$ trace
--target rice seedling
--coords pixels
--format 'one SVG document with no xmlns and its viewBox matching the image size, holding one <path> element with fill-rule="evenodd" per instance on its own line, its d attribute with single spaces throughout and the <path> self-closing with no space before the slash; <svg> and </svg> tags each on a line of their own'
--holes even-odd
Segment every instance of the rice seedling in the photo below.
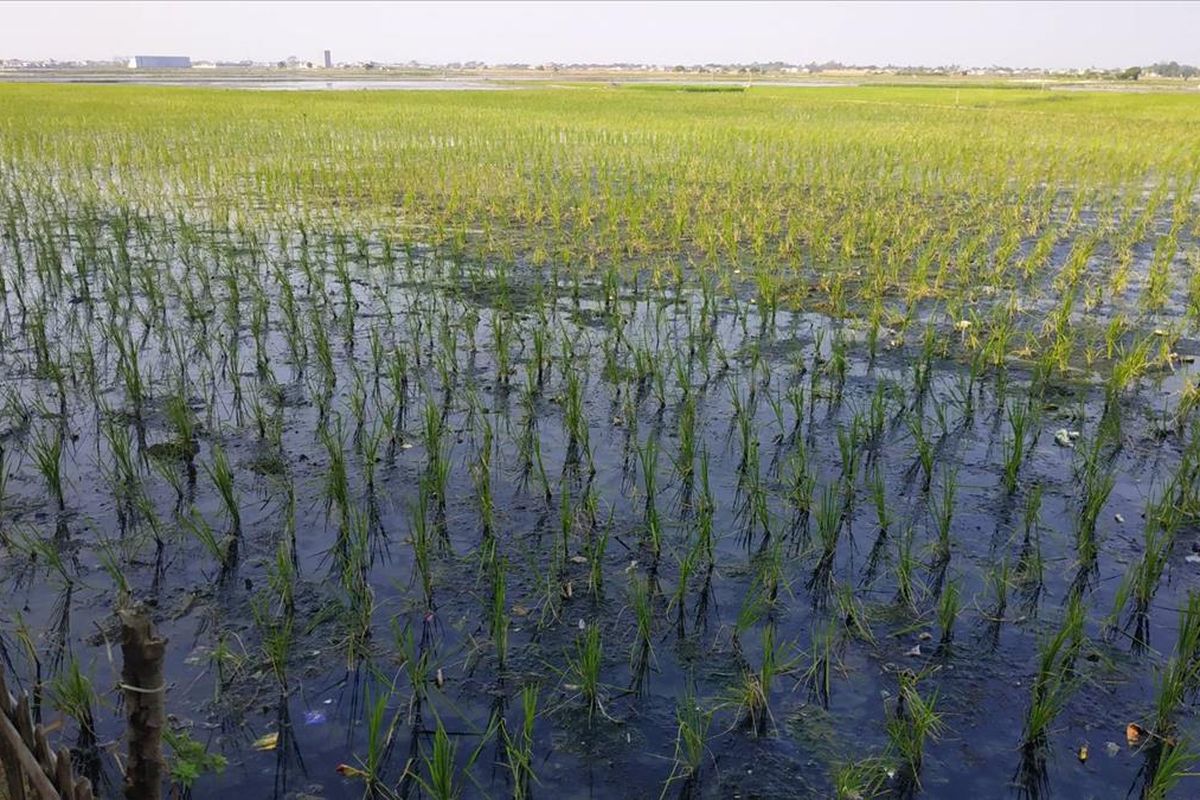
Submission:
<svg viewBox="0 0 1200 800">
<path fill-rule="evenodd" d="M 1115 485 L 1115 477 L 1111 470 L 1106 469 L 1098 464 L 1097 456 L 1091 454 L 1085 458 L 1082 477 L 1082 501 L 1076 527 L 1076 540 L 1078 557 L 1082 568 L 1089 568 L 1095 561 L 1098 551 L 1098 545 L 1096 541 L 1096 526 L 1101 512 Z"/>
<path fill-rule="evenodd" d="M 893 523 L 894 515 L 890 507 L 885 479 L 878 465 L 873 471 L 869 480 L 868 486 L 875 514 L 877 526 L 881 535 L 885 535 Z"/>
<path fill-rule="evenodd" d="M 567 658 L 573 681 L 578 687 L 587 709 L 589 722 L 595 712 L 607 716 L 602 705 L 600 674 L 603 662 L 603 646 L 599 627 L 589 624 L 576 643 L 575 658 Z"/>
<path fill-rule="evenodd" d="M 944 728 L 941 715 L 937 710 L 938 694 L 923 695 L 918 688 L 919 675 L 906 670 L 899 673 L 899 687 L 896 697 L 895 709 L 887 721 L 887 730 L 890 747 L 900 761 L 902 769 L 900 776 L 902 784 L 920 786 L 920 774 L 924 759 L 925 746 L 929 740 L 938 738 Z"/>
<path fill-rule="evenodd" d="M 1149 800 L 1165 800 L 1182 779 L 1196 777 L 1195 767 L 1196 753 L 1186 740 L 1164 742 L 1154 764 L 1153 770 L 1146 779 L 1142 795 Z"/>
<path fill-rule="evenodd" d="M 947 561 L 951 558 L 952 534 L 951 530 L 955 506 L 955 500 L 958 482 L 956 471 L 951 469 L 943 472 L 940 490 L 936 497 L 930 497 L 931 512 L 935 520 L 937 532 L 937 541 L 934 547 L 934 560 L 939 561 Z"/>
<path fill-rule="evenodd" d="M 923 477 L 922 486 L 922 491 L 928 491 L 932 480 L 935 458 L 935 450 L 934 446 L 925 433 L 923 412 L 915 411 L 908 418 L 910 432 L 913 438 L 917 459 Z"/>
<path fill-rule="evenodd" d="M 836 630 L 833 625 L 814 631 L 810 648 L 807 654 L 808 665 L 803 674 L 803 679 L 809 689 L 810 696 L 827 708 L 830 700 L 834 673 L 838 666 L 837 648 L 838 644 Z"/>
<path fill-rule="evenodd" d="M 455 754 L 456 748 L 439 719 L 433 733 L 433 745 L 428 756 L 424 756 L 426 777 L 416 776 L 416 780 L 434 800 L 453 800 L 462 793 L 456 779 Z"/>
<path fill-rule="evenodd" d="M 871 757 L 837 765 L 833 781 L 834 796 L 839 800 L 855 800 L 859 798 L 870 798 L 886 795 L 889 775 L 894 774 L 894 770 L 885 758 Z"/>
<path fill-rule="evenodd" d="M 639 450 L 639 457 L 643 480 L 645 529 L 647 542 L 655 559 L 661 554 L 662 542 L 662 524 L 656 500 L 657 494 L 657 464 L 658 448 L 655 439 L 648 439 Z"/>
<path fill-rule="evenodd" d="M 421 584 L 425 607 L 429 612 L 434 609 L 433 591 L 434 583 L 432 571 L 432 560 L 433 534 L 429 522 L 429 492 L 425 481 L 423 479 L 416 504 L 410 511 L 411 529 L 409 537 L 413 552 L 413 563 Z"/>
<path fill-rule="evenodd" d="M 163 740 L 171 752 L 171 758 L 169 763 L 171 779 L 183 792 L 186 797 L 192 790 L 197 782 L 205 773 L 221 775 L 229 764 L 223 755 L 209 752 L 203 743 L 196 740 L 185 730 L 176 730 L 167 726 L 163 731 Z"/>
<path fill-rule="evenodd" d="M 61 431 L 49 436 L 43 431 L 39 431 L 31 446 L 31 455 L 44 482 L 59 511 L 65 511 L 65 481 L 62 471 L 62 463 L 64 448 L 64 443 Z"/>
<path fill-rule="evenodd" d="M 232 539 L 222 540 L 197 510 L 193 508 L 191 514 L 180 518 L 183 528 L 199 541 L 208 553 L 216 559 L 223 569 L 228 566 L 234 556 L 235 552 Z"/>
<path fill-rule="evenodd" d="M 212 463 L 205 466 L 205 470 L 217 491 L 223 504 L 225 512 L 231 524 L 231 532 L 234 537 L 240 537 L 242 531 L 240 509 L 240 501 L 234 483 L 234 476 L 232 468 L 220 445 L 214 445 L 212 449 Z"/>
<path fill-rule="evenodd" d="M 806 532 L 813 504 L 813 496 L 816 484 L 816 480 L 809 466 L 807 452 L 801 440 L 798 440 L 789 460 L 789 486 L 788 499 L 795 511 L 800 529 Z"/>
<path fill-rule="evenodd" d="M 707 740 L 714 710 L 704 708 L 691 688 L 677 701 L 675 718 L 677 725 L 672 770 L 665 782 L 659 799 L 665 797 L 674 783 L 682 782 L 681 794 L 687 797 L 689 787 L 699 781 L 707 752 Z"/>
<path fill-rule="evenodd" d="M 760 663 L 757 671 L 746 665 L 742 667 L 740 678 L 731 690 L 730 703 L 736 708 L 741 724 L 758 736 L 767 735 L 773 723 L 770 708 L 772 691 L 777 678 L 795 671 L 799 658 L 787 656 L 788 645 L 781 643 L 776 645 L 774 624 L 766 624 L 762 630 Z"/>
<path fill-rule="evenodd" d="M 500 731 L 503 740 L 505 762 L 511 777 L 511 786 L 514 800 L 521 800 L 532 796 L 533 785 L 538 782 L 534 769 L 534 726 L 538 713 L 538 687 L 534 684 L 527 684 L 522 689 L 520 694 L 522 713 L 521 726 L 515 734 L 509 733 L 507 721 L 502 719 Z"/>
<path fill-rule="evenodd" d="M 1028 405 L 1021 403 L 1012 403 L 1007 409 L 1007 413 L 1011 434 L 1004 442 L 1004 468 L 1003 479 L 1004 485 L 1009 494 L 1016 491 L 1019 471 L 1026 454 L 1028 433 L 1033 422 L 1032 413 Z"/>
<path fill-rule="evenodd" d="M 1163 798 L 1184 777 L 1191 776 L 1190 768 L 1196 757 L 1182 736 L 1177 721 L 1179 713 L 1200 683 L 1196 658 L 1200 650 L 1200 596 L 1189 591 L 1186 606 L 1180 610 L 1179 627 L 1174 651 L 1156 677 L 1156 687 L 1150 740 L 1144 744 L 1145 758 L 1141 772 L 1143 780 L 1143 796 Z"/>
<path fill-rule="evenodd" d="M 256 595 L 251 602 L 251 610 L 254 621 L 260 632 L 262 656 L 280 688 L 285 691 L 290 687 L 289 665 L 296 632 L 294 618 L 290 615 L 277 615 L 271 610 L 268 598 L 262 595 Z"/>
<path fill-rule="evenodd" d="M 943 648 L 949 647 L 954 637 L 954 628 L 961 606 L 959 582 L 952 580 L 945 584 L 938 600 L 937 617 L 938 626 L 941 631 L 939 645 Z"/>
<path fill-rule="evenodd" d="M 820 550 L 817 564 L 810 578 L 808 587 L 816 598 L 823 598 L 832 588 L 833 568 L 844 518 L 844 502 L 837 486 L 831 485 L 825 488 L 818 501 L 815 513 Z"/>
<path fill-rule="evenodd" d="M 78 727 L 81 742 L 94 743 L 96 739 L 96 727 L 93 710 L 98 705 L 99 699 L 90 679 L 82 672 L 77 659 L 71 659 L 68 666 L 64 671 L 53 677 L 49 683 L 48 690 L 51 701 L 57 709 L 74 721 Z"/>
<path fill-rule="evenodd" d="M 1078 594 L 1074 594 L 1069 599 L 1059 628 L 1043 642 L 1038 652 L 1037 667 L 1032 684 L 1030 704 L 1026 714 L 1022 737 L 1022 756 L 1017 778 L 1020 785 L 1037 786 L 1045 782 L 1045 760 L 1050 728 L 1078 686 L 1079 678 L 1074 669 L 1074 663 L 1082 641 L 1084 618 L 1084 609 Z"/>
<path fill-rule="evenodd" d="M 685 605 L 690 581 L 703 558 L 703 542 L 697 541 L 696 545 L 688 549 L 678 560 L 678 574 L 675 589 L 670 600 L 670 606 L 675 607 L 677 633 L 681 638 L 686 634 L 685 613 Z"/>
<path fill-rule="evenodd" d="M 913 548 L 914 532 L 909 527 L 897 540 L 897 551 L 895 565 L 896 599 L 902 608 L 913 614 L 919 613 L 919 601 L 925 592 L 916 578 L 917 563 Z"/>
<path fill-rule="evenodd" d="M 388 715 L 388 705 L 393 696 L 390 687 L 388 691 L 373 697 L 368 689 L 364 701 L 364 725 L 366 732 L 365 755 L 357 758 L 358 767 L 344 769 L 345 765 L 339 765 L 339 772 L 353 776 L 364 783 L 365 797 L 392 796 L 392 792 L 385 777 L 385 766 L 393 745 L 396 729 L 400 719 L 399 712 Z M 451 776 L 439 775 L 435 776 L 444 780 L 452 780 L 453 766 L 453 751 L 450 755 Z M 420 777 L 414 774 L 414 778 L 430 791 Z M 446 755 L 435 753 L 432 758 L 436 760 Z M 438 764 L 434 769 L 441 769 L 444 765 Z M 407 766 L 405 776 L 409 774 Z"/>
<path fill-rule="evenodd" d="M 2 518 L 5 510 L 5 503 L 8 492 L 9 471 L 4 448 L 2 443 L 0 443 L 0 518 Z"/>
<path fill-rule="evenodd" d="M 507 584 L 506 579 L 507 563 L 505 559 L 500 559 L 495 562 L 492 572 L 492 590 L 490 620 L 490 626 L 492 641 L 496 651 L 497 662 L 500 669 L 504 668 L 508 654 L 509 620 L 506 607 Z"/>
</svg>

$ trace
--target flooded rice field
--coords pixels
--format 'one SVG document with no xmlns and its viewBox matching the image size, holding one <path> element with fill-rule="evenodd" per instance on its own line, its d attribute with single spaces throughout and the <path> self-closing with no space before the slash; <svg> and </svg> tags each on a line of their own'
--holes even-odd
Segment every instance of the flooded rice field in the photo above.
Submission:
<svg viewBox="0 0 1200 800">
<path fill-rule="evenodd" d="M 200 799 L 238 790 L 255 797 L 1029 797 L 1190 796 L 1200 655 L 1200 398 L 1194 153 L 1157 166 L 1169 180 L 1128 169 L 1106 189 L 1047 189 L 1041 165 L 1022 174 L 1030 186 L 966 189 L 953 178 L 959 145 L 918 155 L 925 177 L 886 174 L 864 187 L 861 171 L 782 162 L 778 151 L 700 143 L 731 163 L 670 167 L 687 135 L 613 127 L 618 113 L 666 104 L 678 127 L 734 107 L 773 116 L 755 97 L 627 94 L 579 127 L 506 138 L 504 102 L 532 104 L 528 115 L 590 115 L 553 90 L 486 99 L 415 99 L 395 139 L 327 139 L 345 106 L 310 107 L 320 124 L 292 120 L 286 156 L 234 106 L 215 130 L 180 134 L 174 151 L 109 108 L 94 128 L 73 128 L 72 102 L 106 105 L 111 90 L 37 88 L 62 105 L 61 134 L 31 123 L 0 166 L 0 577 L 10 600 L 0 619 L 0 655 L 102 796 L 120 794 L 124 728 L 117 609 L 141 602 L 166 638 L 167 756 L 173 786 Z M 813 205 L 791 257 L 784 230 L 755 228 L 713 199 L 753 182 Z M 847 104 L 826 91 L 774 97 L 824 125 L 857 114 L 891 147 L 896 112 Z M 530 193 L 487 183 L 517 149 L 529 157 Z M 149 89 L 142 101 L 167 118 L 170 104 L 244 102 Z M 574 201 L 526 208 L 548 170 Z M 934 92 L 914 119 L 961 121 Z M 766 214 L 778 197 L 745 191 L 746 215 Z M 356 106 L 367 123 L 393 126 L 392 111 Z M 322 167 L 306 148 L 353 147 Z M 475 165 L 476 193 L 445 150 Z M 215 131 L 242 136 L 239 156 Z M 446 190 L 425 197 L 417 174 Z M 843 213 L 814 216 L 836 198 Z"/>
</svg>

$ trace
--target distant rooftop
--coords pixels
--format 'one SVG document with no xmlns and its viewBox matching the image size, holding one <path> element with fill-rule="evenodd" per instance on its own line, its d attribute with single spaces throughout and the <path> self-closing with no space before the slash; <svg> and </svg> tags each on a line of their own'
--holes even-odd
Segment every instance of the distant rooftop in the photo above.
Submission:
<svg viewBox="0 0 1200 800">
<path fill-rule="evenodd" d="M 134 69 L 156 69 L 179 68 L 190 68 L 192 64 L 189 56 L 162 55 L 136 55 L 129 60 L 128 67 Z"/>
</svg>

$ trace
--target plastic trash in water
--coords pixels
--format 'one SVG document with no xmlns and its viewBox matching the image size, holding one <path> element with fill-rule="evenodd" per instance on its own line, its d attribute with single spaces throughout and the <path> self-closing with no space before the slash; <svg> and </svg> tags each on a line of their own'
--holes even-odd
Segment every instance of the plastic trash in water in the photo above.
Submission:
<svg viewBox="0 0 1200 800">
<path fill-rule="evenodd" d="M 266 734 L 253 742 L 252 746 L 254 750 L 261 751 L 269 751 L 273 750 L 277 747 L 279 734 L 275 732 Z"/>
</svg>

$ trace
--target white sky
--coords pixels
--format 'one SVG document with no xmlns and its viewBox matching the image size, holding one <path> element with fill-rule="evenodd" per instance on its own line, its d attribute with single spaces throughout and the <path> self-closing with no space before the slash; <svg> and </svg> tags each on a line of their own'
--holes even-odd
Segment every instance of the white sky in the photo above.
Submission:
<svg viewBox="0 0 1200 800">
<path fill-rule="evenodd" d="M 320 60 L 322 49 L 331 48 L 335 61 L 365 60 L 437 63 L 474 60 L 496 63 L 582 62 L 721 63 L 781 60 L 796 63 L 832 60 L 857 64 L 1082 67 L 1114 67 L 1168 60 L 1200 65 L 1200 2 L 871 2 L 849 3 L 612 2 L 393 2 L 162 2 L 0 2 L 0 58 L 104 59 L 134 54 L 182 54 L 198 59 Z"/>
</svg>

